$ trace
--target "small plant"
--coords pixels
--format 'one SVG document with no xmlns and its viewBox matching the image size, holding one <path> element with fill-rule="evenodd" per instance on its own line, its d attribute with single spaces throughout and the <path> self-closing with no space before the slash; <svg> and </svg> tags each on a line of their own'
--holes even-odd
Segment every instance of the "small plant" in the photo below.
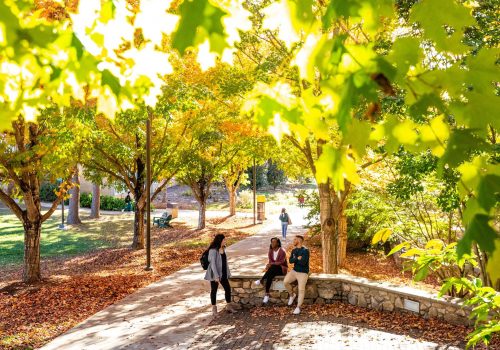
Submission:
<svg viewBox="0 0 500 350">
<path fill-rule="evenodd" d="M 238 207 L 244 209 L 251 209 L 253 206 L 253 192 L 249 190 L 244 190 L 239 193 L 238 198 Z"/>
<path fill-rule="evenodd" d="M 467 336 L 468 341 L 467 348 L 474 347 L 482 341 L 487 347 L 494 336 L 500 335 L 500 294 L 491 287 L 484 287 L 481 280 L 477 278 L 470 280 L 464 277 L 459 278 L 453 277 L 448 279 L 441 289 L 439 296 L 448 294 L 450 290 L 456 290 L 461 291 L 465 296 L 464 305 L 472 307 L 470 318 L 475 320 L 475 330 Z"/>
</svg>

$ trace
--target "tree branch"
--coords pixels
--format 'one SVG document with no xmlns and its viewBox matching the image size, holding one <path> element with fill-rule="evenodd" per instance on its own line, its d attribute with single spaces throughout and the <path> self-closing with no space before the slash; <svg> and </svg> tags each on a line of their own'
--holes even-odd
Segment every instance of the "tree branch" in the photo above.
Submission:
<svg viewBox="0 0 500 350">
<path fill-rule="evenodd" d="M 23 214 L 24 212 L 18 204 L 8 195 L 3 191 L 1 187 L 0 188 L 0 199 L 19 219 L 19 220 L 23 221 Z"/>
</svg>

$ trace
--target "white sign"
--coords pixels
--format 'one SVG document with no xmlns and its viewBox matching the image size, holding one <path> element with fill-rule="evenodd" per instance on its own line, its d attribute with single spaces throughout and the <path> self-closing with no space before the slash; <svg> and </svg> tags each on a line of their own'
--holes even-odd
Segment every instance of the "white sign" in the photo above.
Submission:
<svg viewBox="0 0 500 350">
<path fill-rule="evenodd" d="M 419 313 L 419 302 L 413 301 L 408 299 L 404 299 L 404 306 L 403 304 L 404 309 L 417 313 Z"/>
</svg>

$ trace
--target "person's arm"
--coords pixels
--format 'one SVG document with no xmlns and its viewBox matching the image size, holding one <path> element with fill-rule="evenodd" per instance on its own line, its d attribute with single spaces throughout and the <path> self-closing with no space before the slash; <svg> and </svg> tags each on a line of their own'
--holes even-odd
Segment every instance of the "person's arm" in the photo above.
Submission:
<svg viewBox="0 0 500 350">
<path fill-rule="evenodd" d="M 301 260 L 297 259 L 297 263 L 295 264 L 302 266 L 308 266 L 309 262 L 309 250 L 307 249 L 305 249 L 303 253 L 299 256 L 301 256 Z"/>
<path fill-rule="evenodd" d="M 215 279 L 220 279 L 220 276 L 217 270 L 216 260 L 217 258 L 217 253 L 216 249 L 210 249 L 209 252 L 209 257 L 210 267 L 212 270 Z"/>
<path fill-rule="evenodd" d="M 289 262 L 292 263 L 296 263 L 298 261 L 297 258 L 296 254 L 296 250 L 294 250 L 296 249 L 292 250 L 291 257 L 290 255 Z"/>
</svg>

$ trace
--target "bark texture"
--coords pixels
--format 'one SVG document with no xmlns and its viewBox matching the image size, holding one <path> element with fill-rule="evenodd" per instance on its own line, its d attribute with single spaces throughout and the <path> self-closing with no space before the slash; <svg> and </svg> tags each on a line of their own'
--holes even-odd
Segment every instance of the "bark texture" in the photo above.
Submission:
<svg viewBox="0 0 500 350">
<path fill-rule="evenodd" d="M 69 211 L 67 219 L 67 224 L 74 225 L 81 224 L 81 220 L 79 216 L 80 200 L 80 184 L 79 177 L 78 168 L 76 168 L 72 179 L 73 187 L 69 191 L 71 196 L 69 200 Z"/>
<path fill-rule="evenodd" d="M 100 217 L 100 185 L 94 183 L 92 189 L 92 198 L 91 209 L 90 218 L 96 219 Z"/>
</svg>

